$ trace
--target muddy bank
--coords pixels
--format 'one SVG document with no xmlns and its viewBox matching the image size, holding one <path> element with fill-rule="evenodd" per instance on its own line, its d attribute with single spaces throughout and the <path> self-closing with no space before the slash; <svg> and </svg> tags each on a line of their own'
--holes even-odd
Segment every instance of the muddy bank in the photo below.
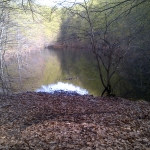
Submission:
<svg viewBox="0 0 150 150">
<path fill-rule="evenodd" d="M 85 51 L 90 50 L 91 50 L 91 47 L 87 44 L 85 44 L 77 42 L 75 43 L 66 44 L 64 43 L 60 43 L 50 44 L 46 46 L 45 47 L 45 48 L 58 50 L 70 48 L 68 49 L 77 49 L 77 48 L 82 50 L 85 49 L 87 50 Z"/>
<path fill-rule="evenodd" d="M 83 96 L 77 95 L 68 95 L 61 93 L 53 94 L 43 93 L 28 92 L 7 96 L 0 96 L 0 149 L 28 149 L 43 150 L 47 149 L 58 150 L 70 150 L 74 149 L 89 150 L 95 149 L 96 150 L 113 149 L 117 150 L 126 149 L 133 149 L 148 150 L 150 147 L 150 103 L 142 101 L 135 102 L 120 98 L 95 97 L 88 95 Z"/>
</svg>

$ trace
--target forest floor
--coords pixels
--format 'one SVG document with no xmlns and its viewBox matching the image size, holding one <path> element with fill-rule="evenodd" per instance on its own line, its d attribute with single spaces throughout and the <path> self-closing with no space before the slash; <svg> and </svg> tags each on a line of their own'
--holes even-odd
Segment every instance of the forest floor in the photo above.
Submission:
<svg viewBox="0 0 150 150">
<path fill-rule="evenodd" d="M 74 150 L 150 150 L 150 103 L 143 101 L 139 101 L 135 102 L 120 98 L 95 97 L 90 95 L 81 96 L 77 95 L 71 96 L 63 94 L 53 94 L 43 93 L 27 92 L 12 95 L 10 96 L 0 96 L 0 150 L 10 149 L 11 150 Z"/>
</svg>

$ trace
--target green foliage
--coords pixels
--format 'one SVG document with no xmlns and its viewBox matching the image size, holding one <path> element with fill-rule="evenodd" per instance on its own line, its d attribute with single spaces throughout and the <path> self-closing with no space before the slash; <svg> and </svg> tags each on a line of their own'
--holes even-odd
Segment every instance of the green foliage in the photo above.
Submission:
<svg viewBox="0 0 150 150">
<path fill-rule="evenodd" d="M 22 46 L 22 50 L 26 48 L 23 47 L 26 47 L 30 49 L 34 49 L 42 47 L 50 42 L 56 41 L 58 30 L 59 32 L 60 25 L 60 21 L 58 21 L 60 17 L 57 17 L 57 13 L 52 13 L 52 8 L 47 7 L 45 6 L 41 6 L 31 3 L 31 1 L 21 1 L 24 3 L 10 1 L 6 1 L 5 3 L 0 4 L 1 6 L 2 4 L 2 11 L 0 12 L 4 13 L 4 11 L 8 14 L 9 20 L 4 24 L 10 24 L 8 29 L 7 30 L 7 39 L 12 42 L 7 43 L 8 50 L 9 50 L 11 46 L 13 50 L 17 49 L 19 43 L 21 49 Z"/>
</svg>

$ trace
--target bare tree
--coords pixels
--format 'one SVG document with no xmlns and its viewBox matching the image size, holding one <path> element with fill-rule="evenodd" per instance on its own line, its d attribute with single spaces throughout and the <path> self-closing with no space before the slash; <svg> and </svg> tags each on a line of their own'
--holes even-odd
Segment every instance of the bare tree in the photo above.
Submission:
<svg viewBox="0 0 150 150">
<path fill-rule="evenodd" d="M 10 23 L 9 12 L 6 8 L 7 6 L 7 2 L 3 2 L 5 1 L 1 2 L 1 5 L 2 9 L 1 7 L 0 18 L 0 23 L 1 21 L 0 26 L 0 75 L 1 85 L 2 91 L 4 94 L 8 94 L 10 91 L 10 85 L 11 87 L 9 80 L 9 76 L 7 70 L 7 68 L 4 55 L 5 55 L 6 47 L 6 46 L 8 42 L 8 28 L 10 27 Z"/>
<path fill-rule="evenodd" d="M 32 1 L 30 0 L 23 0 L 19 1 L 11 0 L 4 0 L 0 2 L 0 78 L 1 92 L 4 94 L 8 94 L 12 92 L 12 88 L 11 84 L 13 81 L 12 77 L 10 77 L 6 60 L 5 59 L 5 55 L 8 48 L 10 48 L 11 45 L 15 45 L 19 48 L 17 49 L 19 50 L 20 41 L 19 43 L 19 30 L 18 32 L 19 26 L 14 22 L 13 21 L 11 17 L 14 15 L 17 15 L 18 11 L 18 10 L 29 11 L 33 14 Z M 21 63 L 18 51 L 17 51 L 17 59 L 19 75 L 20 83 L 21 81 Z M 15 4 L 17 5 L 12 5 Z"/>
<path fill-rule="evenodd" d="M 114 87 L 112 80 L 114 76 L 118 70 L 119 67 L 121 62 L 125 56 L 130 46 L 130 42 L 131 42 L 133 38 L 130 34 L 124 37 L 116 37 L 112 28 L 110 25 L 110 21 L 109 16 L 110 16 L 112 12 L 110 11 L 106 11 L 109 6 L 106 0 L 106 4 L 103 7 L 104 10 L 105 8 L 105 12 L 101 14 L 101 13 L 96 14 L 96 13 L 97 12 L 93 11 L 95 7 L 92 0 L 90 3 L 85 0 L 84 1 L 83 3 L 78 3 L 78 5 L 80 9 L 72 7 L 65 7 L 67 12 L 70 13 L 70 16 L 77 16 L 79 20 L 84 20 L 84 24 L 83 25 L 84 27 L 77 28 L 76 25 L 72 24 L 68 26 L 66 24 L 66 28 L 70 28 L 71 31 L 77 31 L 76 34 L 80 36 L 79 38 L 85 37 L 86 34 L 86 40 L 90 42 L 91 49 L 96 58 L 99 75 L 100 80 L 104 88 L 103 92 L 101 94 L 102 96 L 106 94 L 106 95 L 110 96 L 110 95 L 114 94 L 113 85 Z M 99 18 L 94 18 L 94 16 L 99 16 L 97 15 L 101 15 L 103 20 L 100 23 L 102 24 L 99 24 Z M 73 17 L 69 17 L 68 20 L 72 18 L 73 20 Z M 97 31 L 97 25 L 99 26 Z M 63 32 L 63 27 L 62 30 Z"/>
</svg>

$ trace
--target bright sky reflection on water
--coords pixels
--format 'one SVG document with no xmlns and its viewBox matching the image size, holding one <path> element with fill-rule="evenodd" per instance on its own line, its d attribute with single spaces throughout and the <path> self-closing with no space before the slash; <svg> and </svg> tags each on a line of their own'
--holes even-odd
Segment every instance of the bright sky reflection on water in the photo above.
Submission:
<svg viewBox="0 0 150 150">
<path fill-rule="evenodd" d="M 41 88 L 37 89 L 36 92 L 43 92 L 54 93 L 56 91 L 61 91 L 59 90 L 70 92 L 75 92 L 81 95 L 85 95 L 88 94 L 88 91 L 85 89 L 80 88 L 79 86 L 75 86 L 72 84 L 60 82 L 59 82 L 55 84 L 46 85 L 42 85 Z"/>
</svg>

